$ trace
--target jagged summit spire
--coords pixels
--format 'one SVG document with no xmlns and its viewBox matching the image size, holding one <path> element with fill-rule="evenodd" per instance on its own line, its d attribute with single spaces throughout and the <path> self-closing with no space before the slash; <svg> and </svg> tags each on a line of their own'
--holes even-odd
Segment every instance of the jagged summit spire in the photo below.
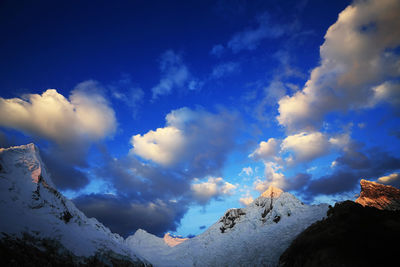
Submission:
<svg viewBox="0 0 400 267">
<path fill-rule="evenodd" d="M 277 187 L 271 185 L 268 189 L 261 194 L 262 197 L 271 198 L 278 198 L 283 192 L 283 190 Z"/>
</svg>

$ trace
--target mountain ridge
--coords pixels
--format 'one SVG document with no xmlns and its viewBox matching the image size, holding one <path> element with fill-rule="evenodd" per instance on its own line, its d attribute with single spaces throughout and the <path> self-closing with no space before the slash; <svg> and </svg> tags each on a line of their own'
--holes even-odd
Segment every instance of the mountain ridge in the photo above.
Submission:
<svg viewBox="0 0 400 267">
<path fill-rule="evenodd" d="M 137 257 L 133 249 L 129 248 L 122 237 L 113 233 L 106 227 L 94 218 L 88 218 L 69 200 L 57 191 L 44 164 L 41 159 L 38 148 L 32 144 L 0 149 L 0 214 L 7 214 L 0 221 L 0 239 L 18 242 L 28 239 L 33 241 L 30 243 L 34 246 L 48 239 L 54 240 L 57 246 L 61 246 L 78 258 L 87 258 L 99 254 L 114 254 L 131 259 L 132 265 L 147 265 L 146 261 Z"/>
<path fill-rule="evenodd" d="M 388 185 L 384 185 L 377 182 L 370 181 L 363 179 L 360 182 L 361 188 L 361 192 L 359 197 L 354 201 L 364 206 L 374 207 L 382 210 L 400 210 L 400 190 L 392 186 Z"/>
<path fill-rule="evenodd" d="M 270 192 L 279 192 L 279 188 L 272 188 L 263 196 L 261 195 L 245 208 L 235 208 L 227 210 L 221 218 L 201 234 L 189 239 L 174 247 L 170 247 L 160 238 L 139 229 L 125 240 L 143 257 L 147 259 L 156 266 L 263 266 L 276 266 L 280 255 L 290 244 L 292 240 L 312 223 L 323 218 L 328 210 L 328 204 L 323 204 L 311 206 L 304 204 L 292 195 L 283 191 L 278 195 Z"/>
</svg>

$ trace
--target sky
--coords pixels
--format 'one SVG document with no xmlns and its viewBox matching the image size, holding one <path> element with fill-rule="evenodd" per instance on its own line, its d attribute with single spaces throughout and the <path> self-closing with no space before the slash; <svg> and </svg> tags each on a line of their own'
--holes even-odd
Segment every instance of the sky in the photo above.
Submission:
<svg viewBox="0 0 400 267">
<path fill-rule="evenodd" d="M 400 181 L 400 0 L 342 1 L 264 1 L 205 1 L 0 1 L 0 147 L 6 147 L 35 142 L 57 188 L 89 217 L 95 217 L 113 231 L 126 237 L 141 228 L 160 237 L 167 232 L 183 236 L 198 235 L 220 218 L 228 208 L 245 207 L 271 185 L 279 187 L 309 204 L 355 199 L 362 178 L 400 187 Z"/>
</svg>

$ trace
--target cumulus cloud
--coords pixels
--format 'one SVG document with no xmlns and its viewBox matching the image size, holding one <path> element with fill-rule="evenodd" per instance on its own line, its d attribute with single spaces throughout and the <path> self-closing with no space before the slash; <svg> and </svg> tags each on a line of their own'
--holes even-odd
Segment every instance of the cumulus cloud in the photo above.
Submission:
<svg viewBox="0 0 400 267">
<path fill-rule="evenodd" d="M 152 88 L 152 94 L 153 99 L 157 99 L 159 96 L 171 94 L 174 89 L 180 89 L 186 87 L 191 90 L 195 90 L 200 86 L 200 82 L 194 79 L 187 66 L 183 61 L 182 56 L 171 50 L 169 50 L 161 55 L 160 65 L 161 77 L 160 81 L 157 85 Z"/>
<path fill-rule="evenodd" d="M 314 132 L 306 133 L 308 132 L 303 132 L 298 134 L 288 136 L 282 141 L 281 148 L 282 152 L 289 151 L 293 152 L 294 157 L 290 156 L 286 159 L 288 165 L 292 165 L 296 164 L 300 162 L 308 162 L 313 160 L 329 152 L 330 144 L 326 136 L 320 132 Z"/>
<path fill-rule="evenodd" d="M 78 85 L 71 93 L 68 100 L 54 89 L 49 89 L 40 95 L 38 94 L 30 94 L 17 98 L 8 99 L 0 98 L 0 125 L 6 127 L 16 129 L 31 135 L 51 140 L 60 145 L 67 143 L 71 144 L 82 143 L 82 140 L 87 141 L 96 141 L 114 133 L 116 128 L 116 122 L 114 110 L 110 107 L 106 99 L 97 91 L 93 88 L 98 84 L 94 81 L 87 81 Z"/>
<path fill-rule="evenodd" d="M 240 198 L 239 201 L 243 206 L 247 206 L 253 202 L 254 200 L 252 196 L 247 196 Z"/>
<path fill-rule="evenodd" d="M 314 129 L 319 126 L 327 112 L 371 107 L 382 101 L 388 101 L 394 105 L 399 104 L 398 84 L 400 57 L 397 49 L 400 44 L 400 21 L 398 17 L 400 10 L 400 2 L 395 0 L 356 1 L 339 14 L 339 18 L 328 30 L 325 36 L 325 41 L 320 48 L 321 65 L 315 68 L 302 91 L 297 92 L 292 96 L 285 96 L 279 102 L 279 114 L 277 118 L 280 124 L 286 127 L 289 132 Z"/>
<path fill-rule="evenodd" d="M 254 152 L 249 155 L 249 157 L 254 159 L 257 160 L 268 160 L 274 157 L 278 154 L 279 150 L 279 142 L 277 139 L 273 138 L 269 138 L 267 142 L 264 141 L 260 142 L 259 146 L 258 147 Z"/>
<path fill-rule="evenodd" d="M 211 76 L 216 79 L 229 75 L 233 73 L 241 71 L 240 70 L 240 64 L 236 62 L 227 62 L 218 65 L 214 67 L 212 72 Z"/>
<path fill-rule="evenodd" d="M 206 174 L 220 168 L 225 160 L 227 153 L 233 149 L 235 145 L 234 137 L 236 136 L 238 119 L 236 115 L 228 112 L 222 111 L 216 114 L 200 109 L 194 110 L 187 108 L 181 108 L 170 112 L 166 117 L 166 126 L 142 135 L 136 135 L 132 137 L 131 142 L 133 146 L 131 153 L 152 161 L 167 167 L 174 167 L 179 166 L 185 169 L 190 169 L 195 176 L 202 177 Z"/>
<path fill-rule="evenodd" d="M 281 172 L 282 166 L 281 166 L 274 162 L 266 162 L 264 163 L 265 167 L 264 173 L 265 173 L 266 180 L 257 179 L 254 183 L 254 189 L 260 192 L 261 193 L 268 189 L 268 187 L 272 185 L 273 186 L 283 189 L 285 184 L 285 175 Z"/>
<path fill-rule="evenodd" d="M 207 181 L 204 182 L 200 182 L 197 180 L 194 181 L 197 182 L 191 185 L 191 189 L 194 196 L 194 200 L 201 204 L 206 204 L 212 199 L 217 199 L 222 196 L 234 194 L 233 193 L 236 186 L 228 182 L 224 181 L 224 179 L 220 177 L 209 177 Z"/>
<path fill-rule="evenodd" d="M 265 180 L 257 179 L 253 185 L 255 190 L 261 193 L 268 189 L 269 186 L 274 186 L 280 188 L 285 191 L 300 190 L 308 184 L 311 178 L 310 174 L 299 173 L 292 177 L 286 177 L 282 172 L 282 166 L 281 166 L 274 162 L 265 162 Z"/>
<path fill-rule="evenodd" d="M 235 54 L 243 50 L 255 50 L 264 39 L 270 39 L 277 38 L 281 36 L 285 33 L 285 28 L 281 25 L 275 24 L 271 22 L 270 16 L 266 13 L 265 13 L 257 18 L 257 27 L 249 28 L 241 32 L 236 33 L 230 40 L 227 45 Z"/>
<path fill-rule="evenodd" d="M 155 131 L 150 131 L 142 136 L 140 134 L 133 136 L 131 142 L 134 147 L 132 151 L 137 155 L 145 159 L 151 160 L 157 163 L 164 165 L 170 165 L 176 163 L 181 157 L 184 152 L 184 148 L 186 147 L 186 140 L 181 130 L 172 126 L 168 126 L 163 128 L 159 128 Z"/>
<path fill-rule="evenodd" d="M 399 188 L 400 186 L 400 173 L 391 173 L 391 174 L 384 176 L 378 178 L 377 181 L 381 183 L 394 186 Z"/>
<path fill-rule="evenodd" d="M 133 147 L 128 155 L 116 158 L 109 154 L 105 147 L 101 147 L 102 162 L 96 167 L 92 167 L 91 173 L 110 186 L 110 190 L 114 195 L 96 195 L 82 196 L 75 200 L 84 211 L 94 216 L 118 233 L 125 235 L 130 232 L 134 232 L 139 227 L 152 233 L 161 234 L 168 230 L 175 230 L 184 214 L 190 205 L 195 204 L 206 205 L 210 199 L 220 199 L 231 194 L 236 186 L 229 183 L 218 176 L 227 156 L 235 146 L 235 139 L 237 128 L 237 117 L 230 112 L 221 110 L 217 113 L 211 113 L 199 108 L 195 110 L 184 108 L 170 112 L 166 117 L 166 127 L 151 131 L 139 137 L 135 135 L 132 139 Z M 207 180 L 194 180 L 194 177 L 208 177 Z M 145 218 L 137 222 L 130 222 L 134 218 Z"/>
</svg>

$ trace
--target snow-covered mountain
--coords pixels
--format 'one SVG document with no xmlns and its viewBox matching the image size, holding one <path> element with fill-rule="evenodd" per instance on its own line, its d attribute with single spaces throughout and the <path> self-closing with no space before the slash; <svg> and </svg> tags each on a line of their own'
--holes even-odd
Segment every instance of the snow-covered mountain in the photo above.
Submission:
<svg viewBox="0 0 400 267">
<path fill-rule="evenodd" d="M 400 190 L 392 186 L 380 184 L 380 183 L 369 181 L 362 179 L 360 182 L 361 187 L 361 191 L 360 195 L 355 202 L 360 204 L 364 206 L 368 206 L 383 210 L 400 210 Z"/>
<path fill-rule="evenodd" d="M 173 247 L 168 246 L 164 240 L 139 229 L 135 234 L 126 239 L 126 243 L 142 256 L 156 266 L 276 266 L 280 256 L 290 244 L 294 238 L 314 222 L 326 216 L 328 205 L 324 204 L 310 206 L 304 204 L 292 195 L 272 186 L 247 207 L 228 210 L 219 220 L 203 233 L 180 244 Z"/>
<path fill-rule="evenodd" d="M 107 254 L 126 259 L 132 264 L 143 265 L 146 261 L 136 256 L 135 250 L 127 245 L 122 237 L 113 233 L 94 218 L 87 218 L 71 201 L 67 199 L 57 191 L 40 157 L 38 149 L 34 144 L 30 144 L 1 150 L 0 151 L 0 240 L 24 240 L 28 237 L 30 244 L 38 244 L 40 240 L 51 239 L 62 245 L 66 250 L 78 258 L 85 258 L 96 255 L 105 258 Z"/>
</svg>

